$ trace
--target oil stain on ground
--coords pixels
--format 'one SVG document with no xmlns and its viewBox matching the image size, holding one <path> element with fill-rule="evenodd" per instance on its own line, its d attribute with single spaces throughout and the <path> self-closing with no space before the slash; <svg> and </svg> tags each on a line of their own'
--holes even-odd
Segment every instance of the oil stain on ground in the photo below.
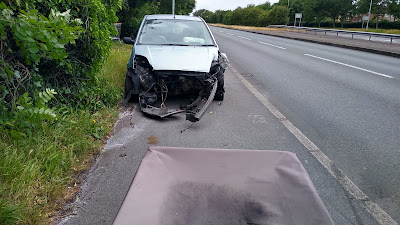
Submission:
<svg viewBox="0 0 400 225">
<path fill-rule="evenodd" d="M 185 225 L 189 224 L 194 225 L 212 224 L 225 225 L 267 225 L 270 215 L 262 204 L 251 198 L 250 194 L 235 190 L 227 186 L 220 186 L 213 184 L 206 184 L 191 182 L 183 182 L 171 187 L 162 207 L 160 224 L 167 225 Z"/>
<path fill-rule="evenodd" d="M 149 140 L 148 144 L 158 144 L 158 138 L 155 136 L 151 136 L 149 137 L 148 138 L 148 142 Z"/>
</svg>

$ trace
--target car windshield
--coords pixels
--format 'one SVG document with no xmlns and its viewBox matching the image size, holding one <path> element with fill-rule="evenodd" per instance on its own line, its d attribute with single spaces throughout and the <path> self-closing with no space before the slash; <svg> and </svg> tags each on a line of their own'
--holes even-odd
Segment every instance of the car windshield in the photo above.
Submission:
<svg viewBox="0 0 400 225">
<path fill-rule="evenodd" d="M 201 21 L 182 20 L 176 19 L 153 19 L 149 20 L 146 20 L 139 38 L 139 44 L 164 45 L 192 46 L 214 46 L 213 40 L 205 24 Z"/>
</svg>

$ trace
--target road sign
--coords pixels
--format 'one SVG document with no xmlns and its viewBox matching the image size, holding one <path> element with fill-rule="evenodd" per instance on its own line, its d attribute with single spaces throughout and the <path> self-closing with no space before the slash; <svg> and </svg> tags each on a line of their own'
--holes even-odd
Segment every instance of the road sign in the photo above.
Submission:
<svg viewBox="0 0 400 225">
<path fill-rule="evenodd" d="M 363 16 L 362 19 L 363 21 L 367 21 L 369 18 L 369 16 Z"/>
<path fill-rule="evenodd" d="M 302 13 L 295 13 L 295 19 L 294 26 L 296 26 L 297 20 L 298 19 L 300 19 L 299 26 L 301 26 Z"/>
</svg>

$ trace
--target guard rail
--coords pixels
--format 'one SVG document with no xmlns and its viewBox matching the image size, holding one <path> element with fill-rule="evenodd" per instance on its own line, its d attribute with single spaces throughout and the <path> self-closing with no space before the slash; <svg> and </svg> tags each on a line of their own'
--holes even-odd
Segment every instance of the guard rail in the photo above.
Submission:
<svg viewBox="0 0 400 225">
<path fill-rule="evenodd" d="M 297 31 L 303 30 L 307 32 L 310 31 L 315 33 L 320 32 L 328 33 L 336 33 L 338 37 L 339 33 L 344 34 L 351 34 L 353 39 L 354 35 L 360 35 L 369 36 L 370 41 L 372 36 L 384 38 L 390 38 L 390 43 L 392 43 L 393 39 L 400 39 L 400 35 L 393 34 L 379 33 L 370 32 L 350 31 L 346 30 L 328 29 L 317 28 L 303 27 L 290 26 L 282 25 L 270 25 L 267 27 L 282 28 L 294 30 L 299 30 Z"/>
</svg>

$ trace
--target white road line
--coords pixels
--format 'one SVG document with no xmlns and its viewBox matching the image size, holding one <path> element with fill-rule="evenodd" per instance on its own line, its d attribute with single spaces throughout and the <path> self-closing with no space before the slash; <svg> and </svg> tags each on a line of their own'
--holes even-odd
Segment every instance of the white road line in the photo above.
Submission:
<svg viewBox="0 0 400 225">
<path fill-rule="evenodd" d="M 240 36 L 237 36 L 237 37 L 248 40 L 250 40 L 252 39 Z"/>
<path fill-rule="evenodd" d="M 380 73 L 365 69 L 358 67 L 343 63 L 331 60 L 316 56 L 308 54 L 304 54 L 304 55 L 315 58 L 326 61 L 334 63 L 345 66 L 360 70 L 367 72 L 384 77 L 389 78 L 394 78 L 394 77 L 384 74 Z"/>
<path fill-rule="evenodd" d="M 236 34 L 229 33 L 227 32 L 228 35 L 234 35 Z"/>
<path fill-rule="evenodd" d="M 229 67 L 231 70 L 242 82 L 263 105 L 275 116 L 296 138 L 329 172 L 342 186 L 353 198 L 359 201 L 364 204 L 365 209 L 375 218 L 380 225 L 397 225 L 398 223 L 391 218 L 384 210 L 379 207 L 375 202 L 371 201 L 369 197 L 363 193 L 361 189 L 357 187 L 343 171 L 336 167 L 332 160 L 331 160 L 310 140 L 296 127 L 277 109 L 260 93 L 240 74 L 231 66 Z"/>
<path fill-rule="evenodd" d="M 287 49 L 283 47 L 282 47 L 267 43 L 259 41 L 258 42 L 262 44 L 267 45 L 278 48 L 283 49 Z"/>
<path fill-rule="evenodd" d="M 224 32 L 221 30 L 219 30 L 219 32 Z"/>
</svg>

